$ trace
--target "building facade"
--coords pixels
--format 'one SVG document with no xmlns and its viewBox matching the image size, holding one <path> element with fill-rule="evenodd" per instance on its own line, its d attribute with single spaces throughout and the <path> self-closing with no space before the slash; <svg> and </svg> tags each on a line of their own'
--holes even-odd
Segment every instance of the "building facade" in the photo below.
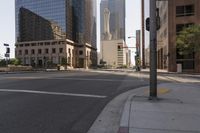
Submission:
<svg viewBox="0 0 200 133">
<path fill-rule="evenodd" d="M 175 72 L 178 70 L 178 64 L 181 64 L 183 73 L 184 72 L 200 72 L 200 59 L 199 57 L 200 53 L 196 52 L 197 53 L 191 53 L 191 55 L 185 56 L 180 55 L 176 46 L 176 39 L 179 34 L 180 31 L 189 26 L 195 24 L 200 24 L 200 20 L 199 15 L 200 17 L 200 1 L 198 0 L 180 0 L 176 1 L 172 0 L 167 0 L 169 1 L 161 1 L 157 2 L 157 6 L 159 9 L 159 13 L 160 17 L 161 27 L 157 32 L 157 50 L 158 68 L 161 69 L 167 69 L 168 71 Z"/>
<path fill-rule="evenodd" d="M 125 66 L 130 66 L 130 52 L 127 47 L 123 39 L 119 40 L 116 40 L 102 41 L 102 61 L 104 61 L 106 66 L 108 67 L 117 68 L 121 68 Z"/>
<path fill-rule="evenodd" d="M 125 40 L 125 15 L 126 11 L 125 6 L 125 0 L 102 0 L 100 4 L 100 12 L 101 30 L 101 40 L 105 40 L 104 37 L 104 29 L 105 25 L 104 10 L 107 9 L 109 10 L 110 14 L 109 25 L 110 29 L 109 29 L 112 36 L 111 40 L 117 40 L 121 39 Z"/>
<path fill-rule="evenodd" d="M 96 31 L 96 15 L 93 10 L 97 10 L 93 5 L 94 0 L 81 0 L 83 1 L 75 0 L 45 0 L 41 1 L 29 0 L 15 0 L 16 14 L 16 57 L 21 59 L 24 65 L 32 65 L 33 61 L 38 66 L 44 65 L 47 59 L 50 62 L 60 64 L 62 59 L 61 58 L 66 58 L 69 65 L 71 64 L 71 67 L 85 67 L 94 66 L 97 64 L 96 41 L 96 33 L 92 34 Z M 56 59 L 54 59 L 54 54 L 57 54 Z M 86 60 L 91 60 L 89 65 Z M 43 53 L 43 59 L 40 57 Z M 35 61 L 32 60 L 34 55 Z M 60 54 L 61 56 L 57 56 Z M 70 58 L 68 57 L 70 54 Z M 49 56 L 52 55 L 52 57 Z"/>
<path fill-rule="evenodd" d="M 101 26 L 100 24 L 101 40 L 101 47 L 100 52 L 101 50 L 101 57 L 100 55 L 101 60 L 107 62 L 107 65 L 114 67 L 120 67 L 125 65 L 129 66 L 130 64 L 130 55 L 127 49 L 127 48 L 128 47 L 124 48 L 125 44 L 125 12 L 126 14 L 125 9 L 125 0 L 102 0 L 100 4 L 100 20 Z M 120 47 L 124 50 L 118 51 L 117 50 L 119 41 L 124 46 Z"/>
</svg>

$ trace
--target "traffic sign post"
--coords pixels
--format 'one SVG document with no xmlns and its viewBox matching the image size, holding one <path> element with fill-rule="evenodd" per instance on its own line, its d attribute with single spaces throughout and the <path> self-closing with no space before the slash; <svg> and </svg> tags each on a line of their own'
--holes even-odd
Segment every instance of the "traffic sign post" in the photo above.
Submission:
<svg viewBox="0 0 200 133">
<path fill-rule="evenodd" d="M 157 18 L 158 14 L 156 6 L 156 0 L 151 0 L 150 3 L 150 19 L 151 17 L 150 22 L 150 89 L 149 93 L 150 91 L 149 98 L 151 100 L 156 100 L 157 98 L 157 26 L 158 28 L 157 23 Z"/>
<path fill-rule="evenodd" d="M 6 67 L 8 65 L 8 61 L 10 57 L 10 51 L 9 44 L 4 43 L 4 45 L 6 48 L 6 52 L 4 56 L 5 56 L 6 63 Z"/>
</svg>

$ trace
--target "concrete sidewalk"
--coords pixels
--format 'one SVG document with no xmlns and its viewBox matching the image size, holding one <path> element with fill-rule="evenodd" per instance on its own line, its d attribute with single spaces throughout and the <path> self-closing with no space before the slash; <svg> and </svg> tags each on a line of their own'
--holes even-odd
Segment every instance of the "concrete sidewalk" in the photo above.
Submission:
<svg viewBox="0 0 200 133">
<path fill-rule="evenodd" d="M 140 91 L 129 96 L 125 104 L 121 119 L 120 126 L 118 133 L 200 133 L 200 84 L 174 83 L 166 83 L 158 86 L 158 101 L 152 101 L 148 100 L 148 93 L 149 88 L 145 87 L 146 88 L 140 88 Z"/>
</svg>

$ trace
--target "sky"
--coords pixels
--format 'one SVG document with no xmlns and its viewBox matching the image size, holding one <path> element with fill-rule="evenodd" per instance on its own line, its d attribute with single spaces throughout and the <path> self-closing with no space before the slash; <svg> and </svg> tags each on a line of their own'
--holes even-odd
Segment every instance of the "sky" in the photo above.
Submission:
<svg viewBox="0 0 200 133">
<path fill-rule="evenodd" d="M 3 58 L 4 55 L 6 50 L 5 46 L 3 44 L 5 43 L 10 44 L 11 52 L 11 58 L 15 57 L 14 56 L 14 51 L 15 45 L 14 47 L 15 41 L 15 7 L 14 9 L 15 0 L 1 0 L 0 5 L 0 19 L 1 17 L 0 26 L 0 59 Z M 126 36 L 135 36 L 135 31 L 141 28 L 141 19 L 140 14 L 141 10 L 140 5 L 141 0 L 126 0 Z M 133 38 L 129 39 L 126 39 L 126 43 L 131 47 L 135 46 L 135 39 Z M 99 44 L 100 36 L 99 37 L 100 34 L 98 34 L 98 37 L 97 42 L 98 40 L 97 48 L 100 48 Z M 99 16 L 99 6 L 100 0 L 98 0 L 98 2 L 97 10 Z M 100 33 L 100 29 L 99 20 L 98 22 L 98 26 L 97 31 Z"/>
</svg>

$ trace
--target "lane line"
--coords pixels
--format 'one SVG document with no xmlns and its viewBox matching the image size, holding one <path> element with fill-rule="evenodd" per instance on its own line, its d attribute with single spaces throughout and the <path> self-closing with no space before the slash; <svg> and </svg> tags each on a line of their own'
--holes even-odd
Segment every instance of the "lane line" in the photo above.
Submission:
<svg viewBox="0 0 200 133">
<path fill-rule="evenodd" d="M 28 79 L 26 80 L 35 79 L 42 79 L 40 80 L 45 79 L 55 79 L 60 80 L 58 79 L 63 80 L 73 80 L 88 81 L 96 81 L 111 82 L 115 82 L 124 81 L 131 82 L 134 80 L 130 80 L 118 79 L 99 79 L 85 78 L 71 78 L 65 77 L 67 78 L 63 77 L 8 77 L 5 79 L 13 79 L 20 80 L 24 80 Z"/>
<path fill-rule="evenodd" d="M 129 82 L 133 82 L 133 80 L 119 79 L 99 79 L 85 78 L 63 78 L 57 77 L 59 78 L 46 78 L 49 79 L 60 79 L 73 80 L 87 81 L 97 81 L 110 82 L 115 82 L 124 81 Z"/>
<path fill-rule="evenodd" d="M 101 99 L 108 97 L 106 96 L 97 95 L 83 94 L 69 93 L 54 92 L 41 91 L 29 90 L 21 90 L 7 89 L 0 89 L 0 92 L 4 92 L 19 93 L 23 93 L 38 94 L 53 95 L 67 96 L 82 97 L 97 98 L 103 98 Z"/>
</svg>

